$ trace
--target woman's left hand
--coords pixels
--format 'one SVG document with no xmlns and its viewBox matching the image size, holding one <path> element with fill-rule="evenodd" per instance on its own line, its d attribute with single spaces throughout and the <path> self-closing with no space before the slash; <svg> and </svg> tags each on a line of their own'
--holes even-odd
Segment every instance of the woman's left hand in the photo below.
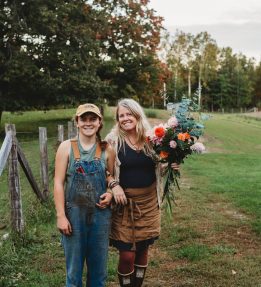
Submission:
<svg viewBox="0 0 261 287">
<path fill-rule="evenodd" d="M 108 192 L 105 193 L 100 196 L 100 200 L 99 203 L 95 203 L 97 204 L 95 205 L 101 209 L 107 208 L 110 204 L 112 199 L 112 194 Z"/>
<path fill-rule="evenodd" d="M 180 167 L 180 165 L 176 163 L 171 163 L 171 168 L 174 170 L 179 171 Z"/>
</svg>

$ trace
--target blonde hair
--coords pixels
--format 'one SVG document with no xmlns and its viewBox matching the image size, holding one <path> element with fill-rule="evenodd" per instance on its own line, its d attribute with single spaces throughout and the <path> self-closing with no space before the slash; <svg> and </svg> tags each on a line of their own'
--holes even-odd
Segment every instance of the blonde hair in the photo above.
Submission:
<svg viewBox="0 0 261 287">
<path fill-rule="evenodd" d="M 118 116 L 119 108 L 122 107 L 128 109 L 135 118 L 137 120 L 136 131 L 138 138 L 138 143 L 143 144 L 144 144 L 144 148 L 143 149 L 146 154 L 151 155 L 152 153 L 152 149 L 146 140 L 146 134 L 151 128 L 150 124 L 149 123 L 141 106 L 135 100 L 126 98 L 127 99 L 121 99 L 118 103 L 116 109 L 116 120 L 117 122 L 115 128 L 116 135 L 119 141 L 119 150 L 123 145 L 124 147 L 124 139 L 127 134 L 121 127 L 119 123 L 119 114 Z"/>
</svg>

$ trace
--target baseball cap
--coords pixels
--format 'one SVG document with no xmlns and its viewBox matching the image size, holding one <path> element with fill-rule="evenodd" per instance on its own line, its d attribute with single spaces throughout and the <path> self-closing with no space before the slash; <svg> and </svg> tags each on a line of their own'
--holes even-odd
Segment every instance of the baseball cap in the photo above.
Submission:
<svg viewBox="0 0 261 287">
<path fill-rule="evenodd" d="M 95 114 L 101 118 L 102 118 L 102 117 L 101 113 L 99 109 L 96 105 L 87 103 L 88 104 L 84 104 L 79 106 L 78 107 L 76 111 L 76 116 L 80 116 L 84 114 L 85 113 L 90 112 Z"/>
</svg>

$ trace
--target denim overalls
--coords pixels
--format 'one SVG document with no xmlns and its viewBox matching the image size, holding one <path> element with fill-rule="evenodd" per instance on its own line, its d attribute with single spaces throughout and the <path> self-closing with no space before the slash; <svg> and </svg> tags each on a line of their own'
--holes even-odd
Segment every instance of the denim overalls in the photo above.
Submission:
<svg viewBox="0 0 261 287">
<path fill-rule="evenodd" d="M 107 263 L 108 245 L 111 216 L 111 212 L 110 208 L 100 209 L 94 205 L 99 202 L 100 195 L 106 192 L 105 159 L 105 153 L 101 152 L 101 148 L 99 144 L 95 144 L 88 152 L 83 150 L 78 140 L 71 140 L 73 157 L 71 152 L 69 163 L 65 197 L 66 203 L 66 215 L 72 226 L 72 236 L 63 236 L 62 240 L 66 259 L 66 268 L 67 272 L 66 279 L 66 287 L 82 287 L 82 275 L 85 260 L 87 267 L 87 281 L 86 286 L 91 287 L 104 287 L 107 275 Z"/>
</svg>

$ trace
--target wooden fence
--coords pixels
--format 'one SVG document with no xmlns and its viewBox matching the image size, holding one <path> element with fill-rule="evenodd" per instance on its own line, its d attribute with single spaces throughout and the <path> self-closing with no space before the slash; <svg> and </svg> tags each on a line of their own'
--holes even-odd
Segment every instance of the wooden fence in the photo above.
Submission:
<svg viewBox="0 0 261 287">
<path fill-rule="evenodd" d="M 5 129 L 6 135 L 0 151 L 0 177 L 6 164 L 8 161 L 8 186 L 10 194 L 11 218 L 11 228 L 19 234 L 23 233 L 25 224 L 23 215 L 21 195 L 20 175 L 19 173 L 18 164 L 20 163 L 25 175 L 31 186 L 33 191 L 39 200 L 43 202 L 47 200 L 49 196 L 48 158 L 47 141 L 47 131 L 45 127 L 39 127 L 39 136 L 40 158 L 41 188 L 39 188 L 25 155 L 17 139 L 15 126 L 11 124 L 6 124 Z M 76 137 L 77 130 L 73 122 L 68 122 L 68 138 Z M 58 128 L 57 147 L 64 139 L 64 127 L 60 124 Z"/>
</svg>

